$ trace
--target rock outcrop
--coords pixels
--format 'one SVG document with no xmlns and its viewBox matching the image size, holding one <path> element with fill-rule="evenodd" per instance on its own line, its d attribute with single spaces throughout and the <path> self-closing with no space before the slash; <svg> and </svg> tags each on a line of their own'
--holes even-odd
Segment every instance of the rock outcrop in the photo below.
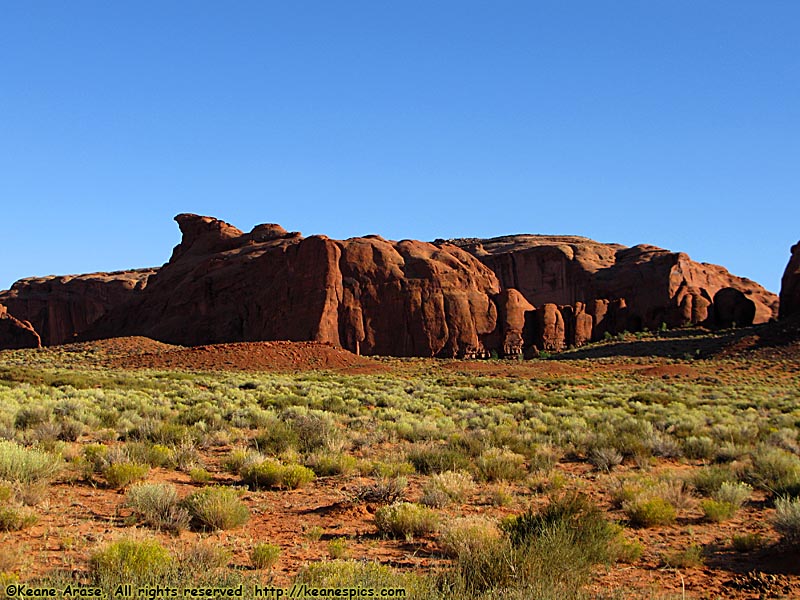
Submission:
<svg viewBox="0 0 800 600">
<path fill-rule="evenodd" d="M 217 219 L 186 214 L 176 217 L 183 236 L 170 261 L 148 280 L 147 287 L 127 304 L 110 311 L 92 330 L 89 336 L 142 335 L 170 343 L 189 345 L 237 341 L 281 340 L 330 342 L 358 353 L 403 356 L 467 356 L 485 352 L 484 341 L 497 327 L 497 309 L 491 298 L 501 290 L 493 272 L 467 252 L 454 245 L 409 241 L 392 242 L 375 235 L 339 241 L 322 236 L 303 237 L 274 225 L 260 225 L 247 234 Z"/>
<path fill-rule="evenodd" d="M 526 345 L 526 321 L 535 309 L 524 297 L 520 292 L 514 289 L 505 289 L 493 298 L 497 307 L 498 323 L 495 336 L 490 339 L 489 347 L 500 356 L 511 358 L 522 356 Z"/>
<path fill-rule="evenodd" d="M 41 346 L 41 341 L 39 336 L 30 323 L 26 321 L 22 321 L 9 314 L 5 306 L 0 305 L 0 349 L 10 349 L 37 348 Z"/>
<path fill-rule="evenodd" d="M 791 256 L 783 275 L 780 296 L 780 315 L 781 319 L 800 315 L 800 242 L 799 242 L 791 248 Z"/>
<path fill-rule="evenodd" d="M 212 343 L 282 340 L 327 342 L 366 355 L 472 357 L 493 354 L 510 357 L 561 350 L 626 330 L 695 324 L 725 326 L 764 322 L 777 314 L 777 297 L 751 281 L 731 275 L 724 268 L 691 261 L 687 255 L 644 245 L 628 248 L 578 237 L 519 235 L 485 240 L 389 241 L 375 235 L 339 240 L 287 231 L 277 224 L 258 225 L 248 234 L 219 219 L 183 213 L 176 218 L 183 237 L 163 268 L 114 273 L 25 279 L 0 294 L 0 300 L 19 321 L 28 320 L 45 344 L 123 336 L 146 336 L 163 342 L 193 346 Z M 788 297 L 797 297 L 797 259 L 793 258 L 794 272 L 785 276 Z"/>
<path fill-rule="evenodd" d="M 531 304 L 540 308 L 549 303 L 577 307 L 579 303 L 587 307 L 586 312 L 594 317 L 593 338 L 598 339 L 608 332 L 659 328 L 663 323 L 670 327 L 692 324 L 729 326 L 733 320 L 739 325 L 765 322 L 777 315 L 778 298 L 751 280 L 734 276 L 721 266 L 694 262 L 686 255 L 647 245 L 641 245 L 630 248 L 614 244 L 603 244 L 585 238 L 570 236 L 517 235 L 490 239 L 463 239 L 451 241 L 477 256 L 496 273 L 503 288 L 517 288 Z M 720 297 L 726 305 L 717 312 L 711 310 L 715 297 L 721 290 L 729 289 Z"/>
<path fill-rule="evenodd" d="M 44 345 L 54 345 L 73 341 L 90 329 L 98 319 L 114 308 L 127 302 L 146 285 L 148 277 L 156 272 L 152 268 L 111 273 L 98 273 L 85 275 L 37 277 L 18 280 L 9 290 L 0 292 L 0 300 L 16 318 L 30 322 Z"/>
</svg>

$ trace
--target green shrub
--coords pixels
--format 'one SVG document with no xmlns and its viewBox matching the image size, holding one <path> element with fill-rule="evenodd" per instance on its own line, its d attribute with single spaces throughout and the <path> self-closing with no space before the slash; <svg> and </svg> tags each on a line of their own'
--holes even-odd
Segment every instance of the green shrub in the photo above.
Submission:
<svg viewBox="0 0 800 600">
<path fill-rule="evenodd" d="M 683 452 L 686 457 L 692 459 L 711 460 L 715 455 L 717 451 L 717 444 L 712 438 L 705 436 L 692 436 L 685 439 L 683 445 Z"/>
<path fill-rule="evenodd" d="M 181 502 L 181 506 L 187 509 L 194 522 L 200 527 L 205 529 L 220 530 L 230 529 L 243 525 L 249 518 L 249 511 L 240 499 L 237 491 L 233 488 L 221 487 L 206 487 L 188 496 Z"/>
<path fill-rule="evenodd" d="M 681 551 L 662 555 L 662 559 L 666 567 L 677 568 L 694 568 L 702 566 L 704 562 L 704 552 L 702 546 L 694 544 Z"/>
<path fill-rule="evenodd" d="M 338 537 L 330 540 L 328 543 L 328 552 L 331 559 L 334 560 L 346 559 L 349 552 L 347 540 L 345 537 Z"/>
<path fill-rule="evenodd" d="M 58 439 L 64 441 L 74 442 L 78 440 L 83 433 L 85 429 L 84 425 L 75 419 L 65 418 L 59 425 Z"/>
<path fill-rule="evenodd" d="M 146 432 L 146 436 L 148 440 L 165 446 L 175 446 L 180 444 L 189 437 L 189 430 L 183 425 L 166 422 L 158 422 L 151 431 Z"/>
<path fill-rule="evenodd" d="M 404 460 L 394 460 L 390 461 L 372 461 L 369 465 L 369 469 L 364 473 L 378 476 L 382 478 L 394 478 L 414 474 L 416 469 L 413 464 Z"/>
<path fill-rule="evenodd" d="M 734 534 L 732 537 L 732 547 L 738 552 L 749 552 L 758 549 L 764 545 L 763 537 L 757 533 L 748 533 L 744 534 Z"/>
<path fill-rule="evenodd" d="M 434 508 L 443 508 L 452 502 L 451 498 L 442 490 L 438 488 L 429 488 L 424 490 L 419 502 L 420 504 Z"/>
<path fill-rule="evenodd" d="M 287 409 L 282 416 L 296 436 L 297 450 L 305 454 L 309 454 L 319 450 L 330 452 L 341 452 L 344 442 L 341 430 L 338 428 L 332 415 L 322 411 L 307 411 L 292 409 Z"/>
<path fill-rule="evenodd" d="M 167 447 L 162 445 L 143 442 L 129 442 L 124 445 L 131 462 L 146 464 L 152 467 L 164 467 L 170 464 L 171 460 L 171 450 Z"/>
<path fill-rule="evenodd" d="M 730 504 L 738 510 L 749 498 L 752 493 L 752 487 L 746 483 L 736 482 L 724 482 L 716 492 L 712 496 L 714 500 Z"/>
<path fill-rule="evenodd" d="M 198 543 L 179 554 L 179 560 L 181 571 L 190 574 L 204 574 L 204 576 L 215 570 L 220 569 L 228 565 L 232 557 L 231 553 L 223 547 L 218 546 L 205 543 Z"/>
<path fill-rule="evenodd" d="M 581 598 L 581 588 L 588 582 L 594 563 L 611 561 L 621 549 L 620 528 L 606 521 L 601 511 L 584 496 L 571 494 L 560 498 L 552 499 L 549 505 L 540 511 L 530 511 L 504 521 L 501 528 L 509 535 L 495 539 L 484 533 L 475 534 L 475 539 L 456 547 L 457 556 L 453 569 L 440 575 L 440 587 L 448 590 L 453 598 L 472 597 L 504 590 L 506 598 Z"/>
<path fill-rule="evenodd" d="M 401 502 L 379 508 L 375 514 L 375 522 L 379 532 L 396 537 L 402 537 L 410 540 L 417 536 L 421 536 L 435 531 L 438 524 L 438 515 L 434 512 L 427 508 L 416 504 L 405 502 Z"/>
<path fill-rule="evenodd" d="M 570 492 L 560 497 L 552 498 L 547 506 L 538 511 L 530 510 L 520 515 L 506 519 L 501 526 L 508 535 L 513 545 L 518 547 L 532 544 L 538 538 L 548 533 L 560 531 L 559 536 L 568 534 L 590 563 L 605 562 L 614 558 L 608 553 L 612 543 L 619 535 L 619 528 L 608 521 L 602 510 L 585 495 Z"/>
<path fill-rule="evenodd" d="M 703 499 L 700 503 L 705 519 L 709 521 L 719 523 L 729 519 L 734 516 L 739 508 L 730 502 L 713 499 Z"/>
<path fill-rule="evenodd" d="M 177 533 L 188 527 L 190 519 L 189 510 L 180 506 L 175 485 L 160 483 L 140 483 L 132 486 L 126 492 L 126 503 L 143 523 L 154 528 L 172 531 Z"/>
<path fill-rule="evenodd" d="M 107 459 L 109 452 L 109 447 L 101 444 L 94 443 L 83 446 L 83 455 L 86 460 L 91 466 L 94 471 L 101 471 L 104 465 L 107 464 Z"/>
<path fill-rule="evenodd" d="M 263 489 L 267 489 L 281 486 L 283 482 L 283 466 L 277 461 L 273 459 L 267 459 L 257 463 L 246 465 L 241 468 L 240 474 L 243 482 L 249 487 L 254 490 Z"/>
<path fill-rule="evenodd" d="M 282 473 L 281 477 L 283 486 L 289 489 L 297 489 L 303 487 L 315 479 L 314 471 L 304 466 L 296 464 L 291 464 L 282 467 Z"/>
<path fill-rule="evenodd" d="M 616 556 L 618 562 L 630 564 L 636 562 L 641 556 L 643 552 L 643 545 L 637 541 L 628 541 L 620 537 L 613 552 Z"/>
<path fill-rule="evenodd" d="M 170 451 L 170 463 L 174 465 L 178 470 L 187 472 L 194 468 L 203 467 L 203 462 L 198 450 L 195 442 L 188 437 L 181 440 L 178 444 L 173 446 Z"/>
<path fill-rule="evenodd" d="M 508 538 L 497 534 L 496 527 L 492 532 L 491 525 L 471 524 L 455 525 L 456 529 L 449 532 L 442 548 L 445 554 L 454 558 L 452 569 L 440 575 L 439 587 L 449 591 L 448 598 L 485 597 L 478 595 L 496 590 L 511 590 L 517 588 L 526 588 L 528 594 L 531 587 L 524 559 L 527 553 L 513 548 Z"/>
<path fill-rule="evenodd" d="M 315 453 L 308 458 L 306 462 L 306 466 L 312 469 L 317 476 L 323 476 L 346 475 L 352 472 L 356 467 L 358 463 L 356 458 L 347 454 L 341 453 L 328 454 L 324 453 Z"/>
<path fill-rule="evenodd" d="M 613 507 L 620 508 L 643 494 L 645 486 L 641 479 L 625 478 L 618 478 L 612 482 L 610 490 L 611 503 Z"/>
<path fill-rule="evenodd" d="M 438 473 L 446 471 L 455 471 L 468 469 L 470 462 L 468 458 L 464 455 L 463 451 L 442 445 L 425 444 L 414 446 L 407 452 L 406 458 L 414 467 L 419 474 L 426 474 Z"/>
<path fill-rule="evenodd" d="M 548 444 L 542 444 L 534 447 L 528 452 L 528 456 L 531 470 L 536 471 L 548 472 L 554 468 L 556 464 L 560 461 L 564 453 L 561 448 Z"/>
<path fill-rule="evenodd" d="M 275 418 L 266 428 L 258 433 L 253 440 L 253 444 L 259 452 L 270 455 L 276 456 L 290 449 L 298 449 L 301 445 L 298 435 L 292 426 L 283 421 Z"/>
<path fill-rule="evenodd" d="M 208 483 L 212 479 L 212 475 L 205 469 L 201 467 L 197 467 L 190 469 L 189 474 L 191 481 L 198 483 Z"/>
<path fill-rule="evenodd" d="M 630 397 L 629 402 L 633 403 L 638 402 L 648 405 L 660 405 L 666 406 L 680 400 L 677 397 L 671 394 L 660 392 L 641 392 Z"/>
<path fill-rule="evenodd" d="M 50 409 L 43 406 L 26 406 L 18 411 L 15 418 L 14 423 L 15 428 L 20 429 L 29 429 L 35 426 L 49 422 L 51 417 Z"/>
<path fill-rule="evenodd" d="M 456 558 L 470 553 L 474 554 L 481 549 L 497 542 L 502 534 L 495 524 L 484 519 L 473 517 L 467 517 L 450 522 L 444 527 L 437 541 L 444 555 L 452 558 Z"/>
<path fill-rule="evenodd" d="M 0 479 L 16 482 L 27 482 L 48 481 L 54 478 L 62 467 L 61 459 L 48 453 L 33 449 L 26 448 L 12 441 L 0 440 Z"/>
<path fill-rule="evenodd" d="M 315 526 L 307 527 L 304 525 L 303 535 L 308 541 L 313 542 L 318 542 L 321 538 L 325 530 L 321 527 L 316 525 Z"/>
<path fill-rule="evenodd" d="M 488 487 L 487 494 L 487 501 L 493 506 L 511 506 L 515 501 L 514 488 L 506 482 L 499 482 Z"/>
<path fill-rule="evenodd" d="M 146 478 L 150 470 L 149 465 L 130 462 L 119 462 L 108 465 L 102 472 L 108 484 L 111 488 L 118 489 L 123 488 L 133 482 Z"/>
<path fill-rule="evenodd" d="M 772 520 L 772 524 L 781 536 L 782 540 L 786 543 L 793 546 L 800 545 L 800 498 L 791 499 L 782 497 L 776 500 L 775 505 L 776 510 Z"/>
<path fill-rule="evenodd" d="M 11 505 L 11 504 L 0 505 L 0 531 L 6 532 L 17 531 L 35 524 L 38 520 L 37 515 L 28 509 Z"/>
<path fill-rule="evenodd" d="M 696 499 L 692 492 L 690 485 L 684 480 L 676 478 L 671 478 L 660 481 L 649 491 L 650 495 L 661 497 L 677 509 L 688 509 L 693 508 L 696 504 Z"/>
<path fill-rule="evenodd" d="M 90 566 L 96 582 L 110 586 L 117 582 L 124 583 L 140 584 L 158 581 L 168 572 L 172 562 L 172 558 L 167 550 L 156 540 L 130 540 L 124 539 L 108 545 L 92 554 L 90 558 Z"/>
<path fill-rule="evenodd" d="M 447 505 L 452 501 L 463 502 L 475 490 L 475 484 L 471 475 L 466 472 L 446 471 L 446 472 L 434 474 L 422 487 L 423 495 L 420 502 L 428 506 L 441 507 Z"/>
<path fill-rule="evenodd" d="M 222 460 L 222 466 L 225 471 L 232 474 L 238 475 L 245 466 L 264 459 L 260 454 L 249 451 L 244 448 L 235 448 Z"/>
<path fill-rule="evenodd" d="M 297 464 L 283 465 L 272 459 L 265 459 L 259 463 L 251 464 L 242 468 L 241 473 L 242 481 L 252 489 L 256 490 L 282 487 L 290 489 L 296 489 L 304 486 L 315 479 L 314 472 L 306 467 Z"/>
<path fill-rule="evenodd" d="M 11 502 L 15 495 L 14 493 L 14 489 L 10 483 L 0 480 L 0 505 L 6 504 Z"/>
<path fill-rule="evenodd" d="M 800 458 L 780 448 L 768 446 L 762 446 L 751 457 L 751 466 L 747 473 L 748 479 L 753 485 L 777 495 L 783 495 L 787 489 L 794 487 L 800 483 Z"/>
<path fill-rule="evenodd" d="M 256 569 L 271 569 L 275 564 L 279 558 L 281 553 L 281 548 L 276 545 L 268 543 L 259 543 L 253 546 L 250 555 L 251 562 Z"/>
<path fill-rule="evenodd" d="M 623 505 L 623 510 L 628 518 L 632 526 L 637 527 L 649 527 L 673 524 L 676 518 L 676 509 L 669 502 L 659 497 L 648 497 L 633 500 Z"/>
<path fill-rule="evenodd" d="M 711 496 L 719 490 L 723 483 L 729 483 L 738 481 L 738 476 L 729 465 L 711 465 L 698 470 L 692 475 L 691 480 L 692 485 L 702 494 L 707 496 Z"/>
<path fill-rule="evenodd" d="M 489 448 L 477 459 L 476 464 L 478 471 L 483 479 L 487 481 L 515 481 L 523 478 L 526 474 L 524 457 L 507 449 L 495 448 Z"/>
</svg>

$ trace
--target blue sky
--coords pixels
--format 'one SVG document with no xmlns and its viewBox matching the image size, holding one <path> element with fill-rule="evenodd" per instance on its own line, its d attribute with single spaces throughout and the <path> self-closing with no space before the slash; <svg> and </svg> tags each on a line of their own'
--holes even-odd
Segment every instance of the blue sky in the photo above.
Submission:
<svg viewBox="0 0 800 600">
<path fill-rule="evenodd" d="M 0 249 L 0 289 L 25 276 L 113 270 L 163 264 L 180 237 L 172 216 L 183 211 L 217 216 L 245 230 L 260 222 L 278 222 L 288 229 L 340 238 L 373 233 L 389 238 L 486 237 L 512 233 L 570 233 L 623 244 L 649 243 L 689 253 L 693 259 L 721 264 L 777 292 L 791 245 L 800 238 L 800 3 L 678 0 L 510 2 L 389 1 L 205 2 L 76 2 L 5 2 L 0 5 L 0 205 L 3 227 Z"/>
</svg>

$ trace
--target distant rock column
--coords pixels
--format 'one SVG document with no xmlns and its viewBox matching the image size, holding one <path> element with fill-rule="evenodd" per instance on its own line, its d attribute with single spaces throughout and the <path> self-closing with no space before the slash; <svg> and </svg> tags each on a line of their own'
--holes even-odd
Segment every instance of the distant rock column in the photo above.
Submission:
<svg viewBox="0 0 800 600">
<path fill-rule="evenodd" d="M 800 242 L 799 242 L 791 248 L 791 257 L 783 275 L 780 296 L 779 312 L 780 318 L 785 318 L 797 315 L 800 315 Z"/>
</svg>

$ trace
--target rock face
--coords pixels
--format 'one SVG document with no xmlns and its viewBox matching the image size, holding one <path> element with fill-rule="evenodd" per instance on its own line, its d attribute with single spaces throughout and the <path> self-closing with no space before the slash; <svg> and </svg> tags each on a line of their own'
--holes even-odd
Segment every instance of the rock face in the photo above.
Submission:
<svg viewBox="0 0 800 600">
<path fill-rule="evenodd" d="M 128 303 L 109 312 L 93 328 L 89 336 L 142 335 L 170 343 L 190 345 L 235 341 L 281 340 L 330 342 L 357 353 L 402 356 L 466 356 L 485 352 L 484 340 L 496 330 L 498 310 L 490 297 L 500 292 L 499 282 L 491 270 L 458 246 L 411 241 L 390 242 L 376 235 L 339 241 L 318 235 L 306 238 L 273 225 L 260 225 L 247 234 L 217 219 L 186 214 L 175 217 L 184 236 L 168 263 L 149 279 L 146 287 Z"/>
<path fill-rule="evenodd" d="M 618 245 L 599 243 L 585 238 L 570 236 L 517 235 L 490 239 L 460 239 L 451 241 L 479 258 L 496 273 L 503 288 L 517 288 L 531 304 L 540 308 L 549 303 L 577 307 L 580 303 L 594 319 L 592 338 L 599 339 L 607 332 L 658 328 L 664 322 L 669 328 L 686 324 L 730 325 L 734 313 L 738 326 L 765 322 L 777 315 L 777 297 L 752 281 L 732 275 L 721 266 L 694 262 L 685 253 L 675 253 L 653 246 L 641 245 L 630 248 Z M 724 304 L 717 313 L 712 310 L 715 296 L 723 289 L 731 289 L 720 297 Z"/>
<path fill-rule="evenodd" d="M 41 341 L 39 336 L 29 322 L 25 321 L 20 321 L 8 313 L 6 306 L 0 305 L 0 349 L 8 349 L 37 348 L 41 346 Z"/>
<path fill-rule="evenodd" d="M 290 232 L 275 224 L 258 225 L 248 234 L 219 219 L 183 213 L 175 217 L 183 236 L 168 262 L 159 269 L 88 275 L 24 279 L 0 295 L 0 300 L 17 319 L 29 321 L 45 345 L 75 340 L 138 335 L 180 345 L 279 340 L 328 342 L 357 353 L 402 356 L 519 356 L 540 351 L 558 351 L 618 332 L 695 323 L 724 326 L 766 321 L 777 313 L 777 298 L 751 281 L 730 275 L 723 267 L 693 262 L 684 254 L 644 245 L 628 248 L 576 237 L 519 235 L 485 240 L 389 241 L 375 235 L 341 240 Z M 797 299 L 797 258 L 794 263 L 786 294 Z"/>
<path fill-rule="evenodd" d="M 782 278 L 782 285 L 780 295 L 780 317 L 785 318 L 800 315 L 800 241 L 791 248 L 791 257 Z"/>
<path fill-rule="evenodd" d="M 521 293 L 514 289 L 508 289 L 501 292 L 493 298 L 497 307 L 498 317 L 498 326 L 496 330 L 496 336 L 491 340 L 490 348 L 496 350 L 499 355 L 511 358 L 521 356 L 526 346 L 525 339 L 526 319 L 535 309 L 524 297 Z"/>
<path fill-rule="evenodd" d="M 58 276 L 29 278 L 18 281 L 7 291 L 0 292 L 0 302 L 8 308 L 8 312 L 18 318 L 30 322 L 41 337 L 41 342 L 46 345 L 60 344 L 73 341 L 80 335 L 88 331 L 97 320 L 113 308 L 130 300 L 131 296 L 143 289 L 149 276 L 156 272 L 152 268 L 130 271 L 72 276 Z"/>
</svg>

